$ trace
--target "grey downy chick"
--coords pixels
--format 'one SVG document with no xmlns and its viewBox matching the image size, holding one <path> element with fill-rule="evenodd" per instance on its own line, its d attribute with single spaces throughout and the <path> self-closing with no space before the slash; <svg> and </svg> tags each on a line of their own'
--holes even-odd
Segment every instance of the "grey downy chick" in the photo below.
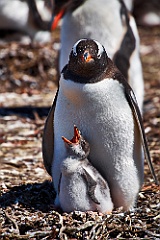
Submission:
<svg viewBox="0 0 160 240">
<path fill-rule="evenodd" d="M 76 126 L 74 126 L 74 137 L 70 140 L 64 137 L 62 137 L 65 144 L 66 150 L 66 158 L 62 161 L 61 168 L 61 175 L 59 185 L 59 201 L 61 209 L 66 212 L 70 212 L 75 210 L 82 211 L 98 211 L 103 213 L 107 213 L 111 212 L 113 208 L 113 204 L 110 195 L 110 190 L 107 183 L 97 170 L 94 168 L 87 158 L 89 154 L 90 150 L 89 143 L 85 141 L 81 134 Z"/>
</svg>

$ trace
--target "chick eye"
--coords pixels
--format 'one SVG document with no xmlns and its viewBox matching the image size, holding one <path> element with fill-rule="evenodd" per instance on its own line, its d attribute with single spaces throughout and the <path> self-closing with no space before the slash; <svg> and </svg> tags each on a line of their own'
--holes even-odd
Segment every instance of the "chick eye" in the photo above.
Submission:
<svg viewBox="0 0 160 240">
<path fill-rule="evenodd" d="M 85 146 L 86 142 L 85 140 L 82 140 L 81 145 L 83 148 Z"/>
</svg>

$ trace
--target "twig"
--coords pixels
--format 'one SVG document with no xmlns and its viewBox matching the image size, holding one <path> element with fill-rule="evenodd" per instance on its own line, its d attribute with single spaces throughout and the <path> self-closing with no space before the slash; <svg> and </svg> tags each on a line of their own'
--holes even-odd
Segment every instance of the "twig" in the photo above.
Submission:
<svg viewBox="0 0 160 240">
<path fill-rule="evenodd" d="M 151 236 L 155 237 L 160 238 L 160 234 L 157 234 L 152 232 L 148 230 L 145 230 L 145 234 L 146 233 Z"/>
<path fill-rule="evenodd" d="M 16 221 L 17 220 L 12 219 L 7 212 L 8 211 L 4 211 L 6 216 L 6 218 L 7 218 L 12 222 L 14 226 L 17 231 L 17 234 L 20 235 L 20 233 L 18 225 Z"/>
</svg>

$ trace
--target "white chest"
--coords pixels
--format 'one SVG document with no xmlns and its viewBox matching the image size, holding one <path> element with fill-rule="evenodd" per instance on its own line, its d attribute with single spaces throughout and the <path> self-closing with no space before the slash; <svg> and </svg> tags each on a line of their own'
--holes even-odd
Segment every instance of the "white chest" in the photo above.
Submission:
<svg viewBox="0 0 160 240">
<path fill-rule="evenodd" d="M 73 126 L 76 125 L 84 137 L 89 142 L 91 149 L 89 158 L 93 165 L 99 170 L 103 177 L 110 181 L 110 175 L 114 175 L 118 171 L 120 172 L 125 165 L 126 159 L 131 157 L 131 165 L 133 165 L 133 160 L 132 156 L 133 152 L 134 132 L 134 125 L 132 113 L 124 94 L 123 88 L 117 80 L 107 79 L 97 83 L 89 84 L 81 84 L 75 83 L 69 80 L 65 80 L 62 78 L 60 82 L 60 87 L 54 117 L 54 154 L 53 175 L 55 187 L 58 186 L 58 181 L 60 173 L 60 165 L 65 156 L 65 147 L 61 137 L 64 136 L 69 139 L 71 139 L 73 135 Z"/>
</svg>

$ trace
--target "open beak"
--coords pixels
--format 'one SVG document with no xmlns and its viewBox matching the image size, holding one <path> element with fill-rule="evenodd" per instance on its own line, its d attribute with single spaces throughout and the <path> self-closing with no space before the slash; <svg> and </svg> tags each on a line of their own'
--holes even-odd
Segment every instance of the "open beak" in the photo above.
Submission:
<svg viewBox="0 0 160 240">
<path fill-rule="evenodd" d="M 80 136 L 81 136 L 79 131 L 77 127 L 75 125 L 74 128 L 74 135 L 72 139 L 70 140 L 69 140 L 63 136 L 62 137 L 62 138 L 65 143 L 71 144 L 75 143 L 73 144 L 78 144 L 79 142 Z"/>
</svg>

